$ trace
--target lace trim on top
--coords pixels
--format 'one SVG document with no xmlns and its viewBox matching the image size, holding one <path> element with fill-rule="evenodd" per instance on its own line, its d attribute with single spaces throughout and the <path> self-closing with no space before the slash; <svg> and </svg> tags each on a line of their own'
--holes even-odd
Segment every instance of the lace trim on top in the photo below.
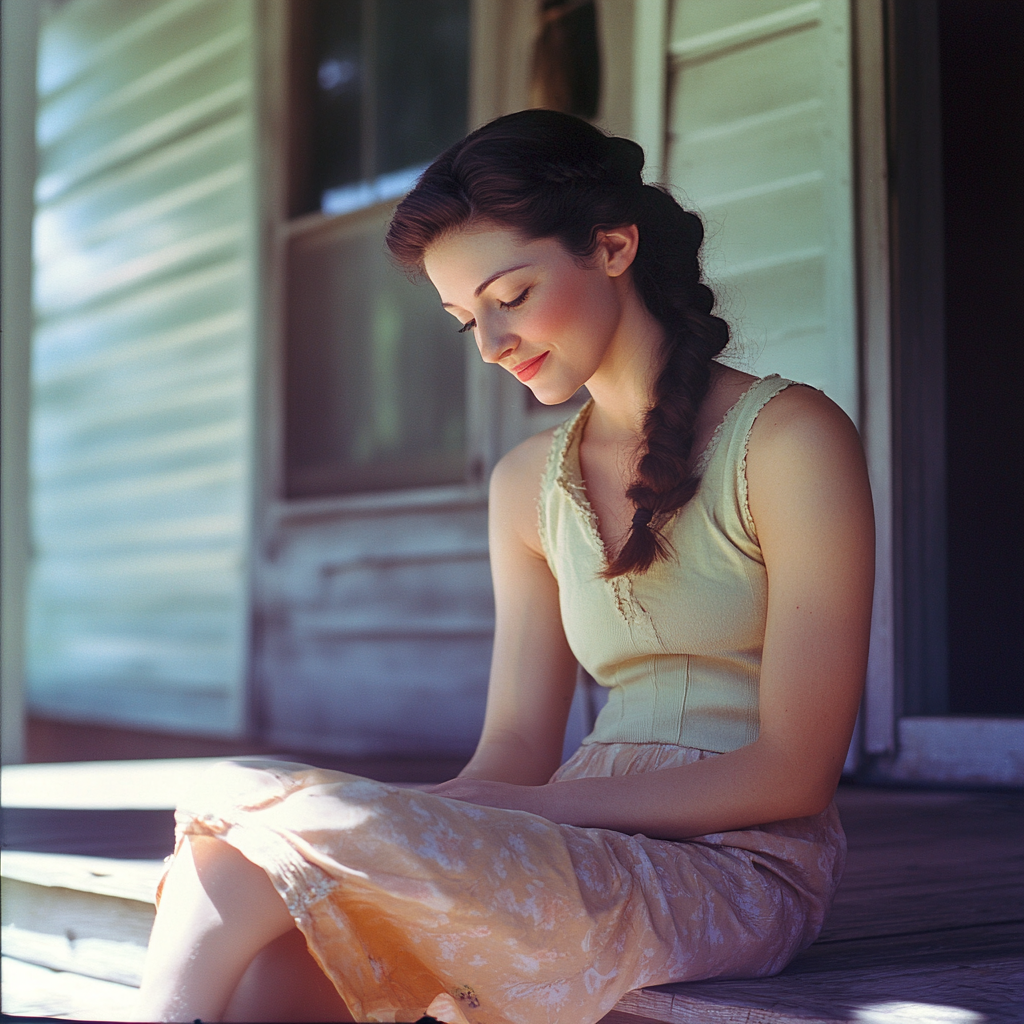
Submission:
<svg viewBox="0 0 1024 1024">
<path fill-rule="evenodd" d="M 600 532 L 598 517 L 588 498 L 578 455 L 578 443 L 594 406 L 591 398 L 575 415 L 558 427 L 553 437 L 545 472 L 545 482 L 562 489 L 586 526 L 589 539 L 600 560 L 601 570 L 609 564 L 609 553 Z M 715 428 L 709 440 L 695 462 L 695 473 L 702 478 L 719 448 L 724 432 L 744 406 L 752 391 L 765 382 L 782 379 L 778 374 L 772 374 L 752 382 L 729 408 Z M 630 578 L 627 574 L 607 581 L 614 593 L 617 606 L 628 622 L 647 614 L 635 596 Z M 743 452 L 738 475 L 742 516 L 752 538 L 756 540 L 756 533 L 747 502 L 746 462 L 750 433 L 749 429 L 744 437 Z M 553 565 L 553 558 L 548 546 L 546 514 L 542 492 L 538 502 L 540 539 L 549 563 Z M 683 507 L 654 518 L 651 529 L 663 531 L 682 511 Z M 773 391 L 762 397 L 753 419 L 763 407 L 779 391 Z M 572 451 L 577 451 L 577 458 L 571 458 Z M 786 382 L 781 391 L 792 382 Z"/>
<path fill-rule="evenodd" d="M 598 556 L 600 573 L 609 563 L 608 550 L 600 534 L 598 517 L 589 500 L 583 480 L 578 454 L 579 439 L 594 405 L 591 398 L 575 416 L 560 427 L 553 440 L 546 478 L 565 493 L 584 524 L 591 544 Z M 650 621 L 646 611 L 635 596 L 631 579 L 627 576 L 618 576 L 606 581 L 612 593 L 617 609 L 628 624 L 633 624 L 640 620 Z M 574 450 L 578 453 L 575 459 L 569 457 Z M 542 520 L 542 532 L 546 525 Z"/>
</svg>

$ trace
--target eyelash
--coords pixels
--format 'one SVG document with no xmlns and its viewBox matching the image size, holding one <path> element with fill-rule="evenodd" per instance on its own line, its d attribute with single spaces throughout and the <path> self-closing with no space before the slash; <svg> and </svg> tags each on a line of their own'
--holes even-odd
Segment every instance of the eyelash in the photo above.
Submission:
<svg viewBox="0 0 1024 1024">
<path fill-rule="evenodd" d="M 526 288 L 524 292 L 515 299 L 507 303 L 498 301 L 500 308 L 508 310 L 517 308 L 525 302 L 530 292 L 530 288 Z M 476 322 L 474 318 L 458 329 L 458 333 L 462 334 L 470 331 L 475 328 Z"/>
</svg>

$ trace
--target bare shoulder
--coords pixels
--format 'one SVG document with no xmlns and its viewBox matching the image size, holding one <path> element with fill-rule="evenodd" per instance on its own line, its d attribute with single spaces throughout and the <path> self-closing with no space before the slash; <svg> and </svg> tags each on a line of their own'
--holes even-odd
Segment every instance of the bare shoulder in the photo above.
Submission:
<svg viewBox="0 0 1024 1024">
<path fill-rule="evenodd" d="M 491 483 L 492 495 L 497 488 L 505 499 L 524 499 L 532 502 L 536 500 L 552 442 L 555 428 L 551 428 L 527 439 L 505 454 L 496 464 L 492 474 Z"/>
<path fill-rule="evenodd" d="M 523 441 L 500 459 L 493 470 L 490 483 L 489 515 L 493 532 L 496 527 L 499 535 L 513 533 L 521 538 L 531 550 L 541 553 L 537 521 L 537 505 L 542 479 L 556 428 L 550 428 Z"/>
<path fill-rule="evenodd" d="M 807 528 L 808 518 L 826 519 L 837 526 L 871 518 L 871 503 L 865 458 L 857 429 L 844 411 L 823 393 L 807 386 L 790 386 L 770 400 L 756 417 L 750 436 L 746 468 L 750 511 L 761 537 L 765 536 L 762 528 L 771 524 L 781 531 L 799 531 Z"/>
<path fill-rule="evenodd" d="M 860 440 L 855 426 L 843 409 L 822 392 L 805 385 L 794 385 L 786 388 L 770 400 L 759 413 L 752 427 L 748 449 L 748 470 L 757 468 L 759 463 L 787 453 L 796 454 L 801 451 L 809 458 L 837 447 L 845 450 L 852 444 L 857 451 L 861 450 Z"/>
</svg>

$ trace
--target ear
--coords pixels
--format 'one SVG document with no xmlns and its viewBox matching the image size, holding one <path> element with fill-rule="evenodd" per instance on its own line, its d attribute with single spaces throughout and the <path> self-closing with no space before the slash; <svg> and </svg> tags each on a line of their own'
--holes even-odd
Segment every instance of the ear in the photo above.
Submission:
<svg viewBox="0 0 1024 1024">
<path fill-rule="evenodd" d="M 599 231 L 597 235 L 598 242 L 597 255 L 604 260 L 603 268 L 610 277 L 618 277 L 630 267 L 636 256 L 639 242 L 639 232 L 637 226 L 633 224 Z"/>
</svg>

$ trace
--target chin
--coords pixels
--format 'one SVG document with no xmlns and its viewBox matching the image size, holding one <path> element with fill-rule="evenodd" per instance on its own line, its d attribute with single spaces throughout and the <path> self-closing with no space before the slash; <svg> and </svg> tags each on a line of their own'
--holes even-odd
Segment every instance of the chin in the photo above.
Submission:
<svg viewBox="0 0 1024 1024">
<path fill-rule="evenodd" d="M 568 379 L 555 380 L 549 379 L 542 382 L 538 380 L 524 383 L 532 392 L 535 399 L 545 406 L 556 406 L 568 401 L 584 386 L 583 382 L 578 380 L 576 374 L 572 374 Z"/>
<path fill-rule="evenodd" d="M 543 388 L 531 389 L 536 400 L 546 406 L 553 406 L 561 404 L 571 399 L 579 389 L 578 387 L 571 389 L 563 389 Z"/>
</svg>

